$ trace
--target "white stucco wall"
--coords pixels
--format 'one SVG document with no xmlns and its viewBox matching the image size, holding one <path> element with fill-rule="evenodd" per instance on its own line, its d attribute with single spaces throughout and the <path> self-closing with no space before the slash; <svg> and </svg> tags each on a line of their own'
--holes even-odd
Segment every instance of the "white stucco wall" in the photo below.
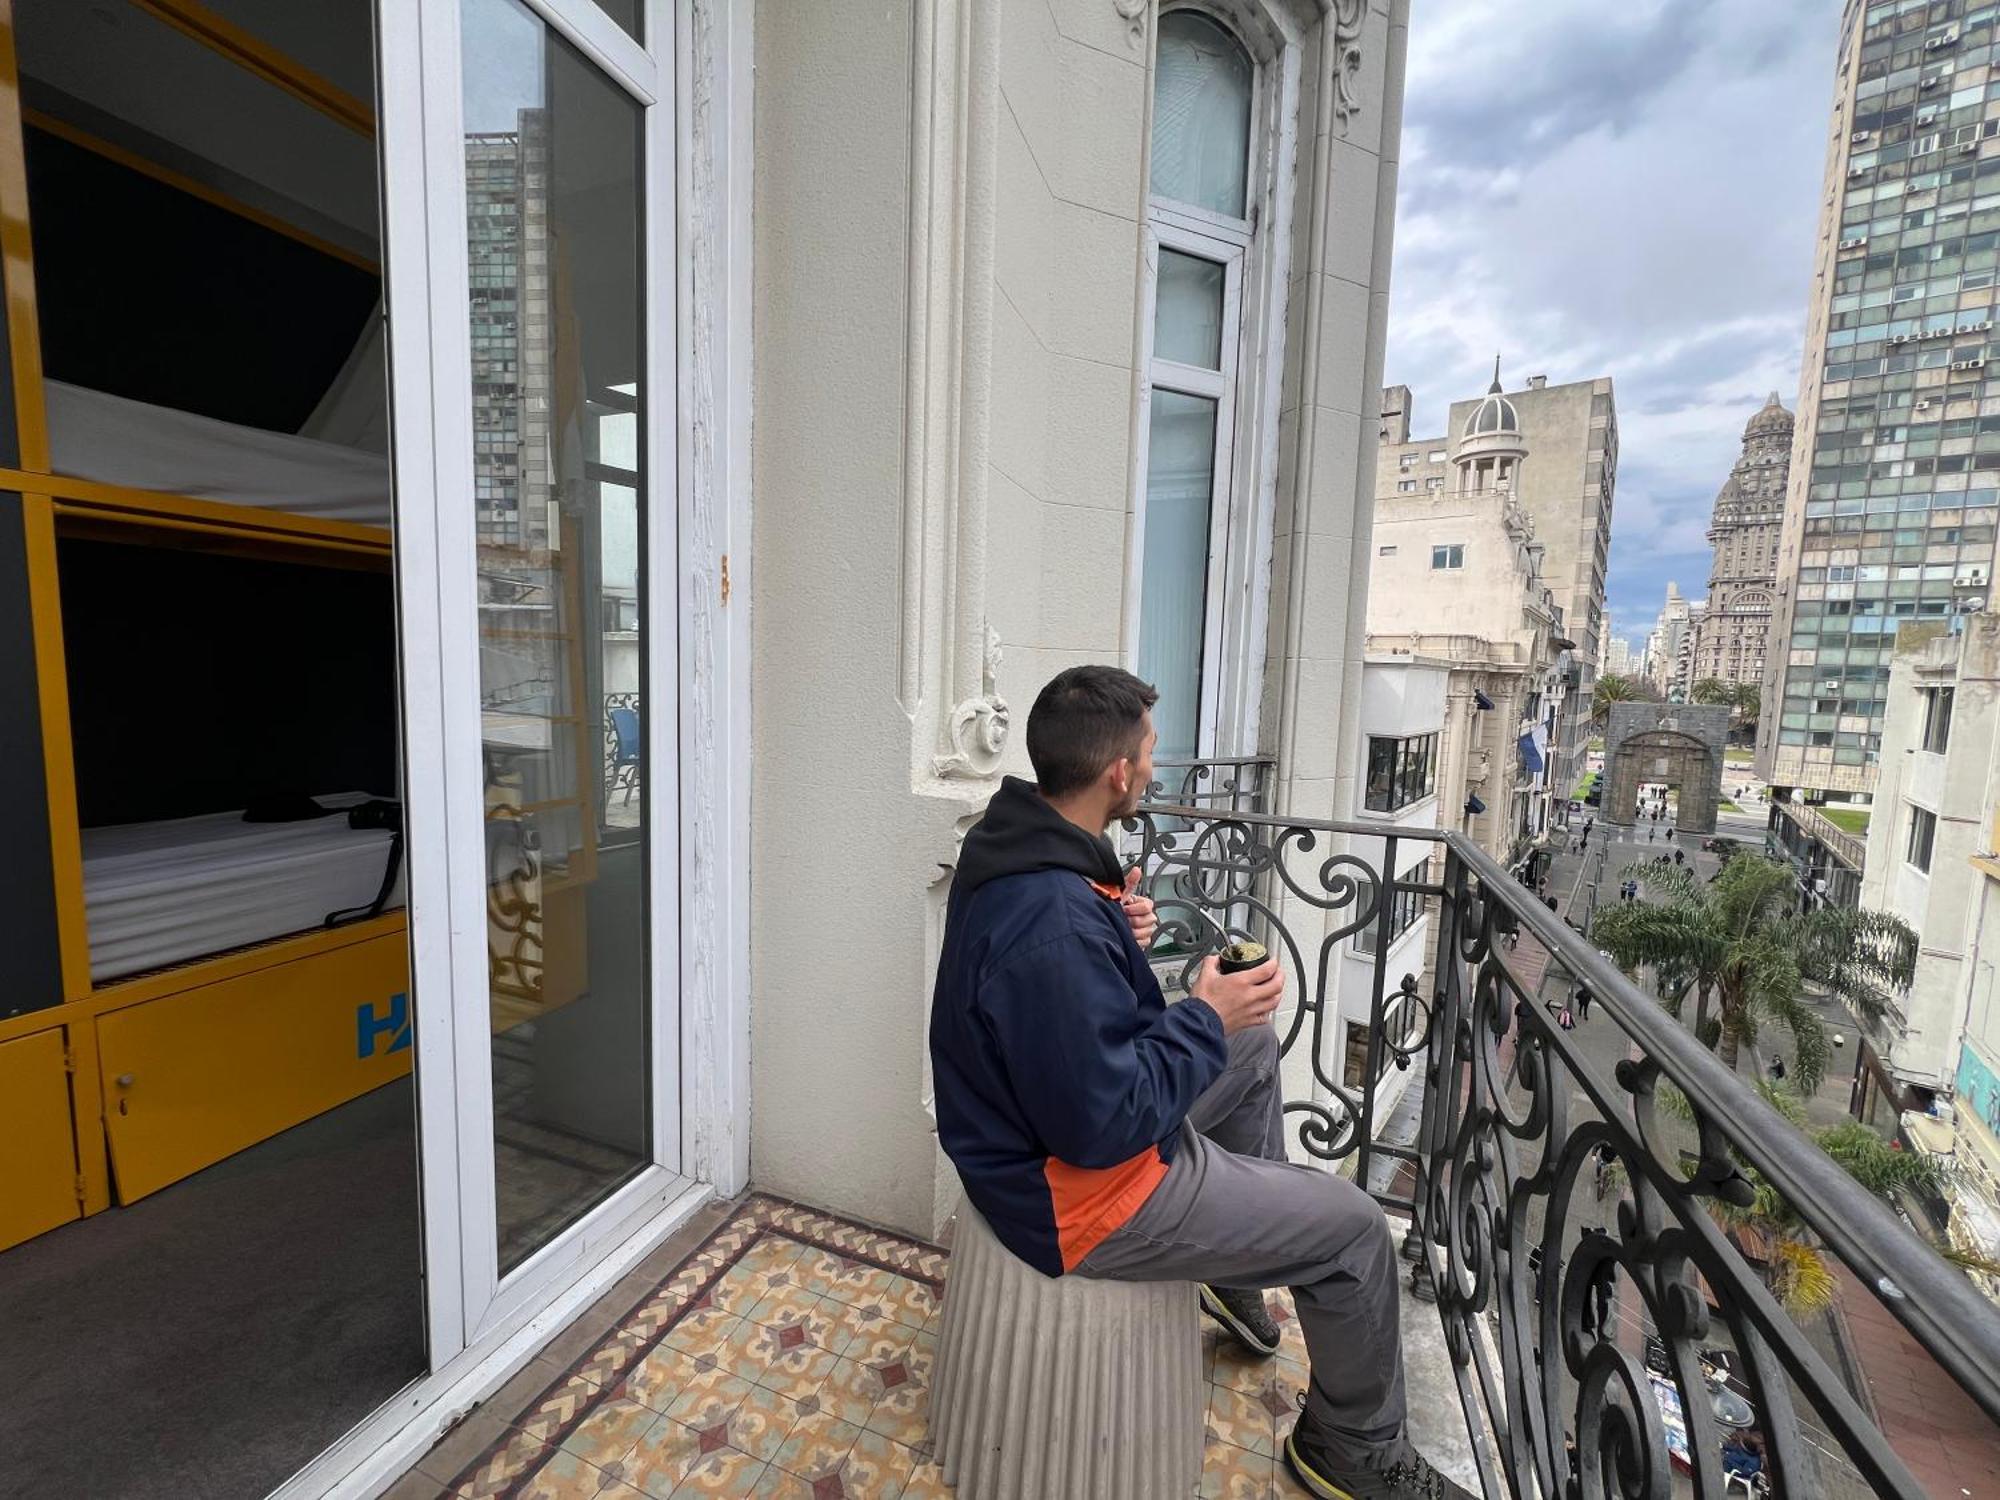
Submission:
<svg viewBox="0 0 2000 1500">
<path fill-rule="evenodd" d="M 1903 1081 L 1938 1089 L 1948 1085 L 1964 1023 L 1965 962 L 1969 943 L 1977 940 L 1974 913 L 1982 878 L 1970 859 L 1986 847 L 1996 735 L 2000 733 L 2000 615 L 1964 616 L 1956 636 L 1929 629 L 1905 630 L 1892 665 L 1881 755 L 1860 898 L 1865 908 L 1894 911 L 1919 932 L 1920 943 L 1916 977 L 1900 1004 L 1900 1023 L 1887 1054 L 1888 1066 Z M 1925 688 L 1954 688 L 1951 728 L 1943 754 L 1924 750 Z M 1906 860 L 1912 809 L 1927 810 L 1937 817 L 1929 871 L 1921 871 Z"/>
<path fill-rule="evenodd" d="M 1110 0 L 982 0 L 951 14 L 914 0 L 882 7 L 772 6 L 759 11 L 757 41 L 752 856 L 752 1178 L 762 1186 L 881 1223 L 929 1233 L 954 1200 L 926 1115 L 925 1015 L 950 861 L 1003 771 L 1027 771 L 1023 726 L 1037 691 L 1060 668 L 1090 659 L 1131 662 L 1135 578 L 1128 567 L 1151 57 L 1151 17 L 1134 28 Z M 1319 817 L 1351 810 L 1374 415 L 1363 418 L 1379 388 L 1404 26 L 1385 3 L 1364 12 L 1348 120 L 1320 99 L 1332 58 L 1313 38 L 1296 54 L 1302 70 L 1280 412 L 1275 422 L 1272 588 L 1259 748 L 1281 758 L 1280 806 Z M 939 165 L 926 159 L 944 120 L 927 50 L 954 13 L 971 15 L 966 56 L 996 69 L 988 133 L 973 131 L 961 315 L 955 324 L 913 271 L 941 226 Z M 938 728 L 967 696 L 1009 710 L 998 765 L 938 766 Z M 992 641 L 970 683 L 952 663 Z M 924 327 L 950 331 L 915 362 Z M 1318 5 L 1277 0 L 1321 27 Z M 940 478 L 911 473 L 949 449 Z"/>
</svg>

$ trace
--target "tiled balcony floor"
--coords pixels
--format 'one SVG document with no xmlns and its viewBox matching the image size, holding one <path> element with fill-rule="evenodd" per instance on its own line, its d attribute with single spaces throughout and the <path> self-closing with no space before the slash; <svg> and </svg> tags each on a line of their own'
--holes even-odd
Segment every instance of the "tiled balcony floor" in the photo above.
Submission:
<svg viewBox="0 0 2000 1500">
<path fill-rule="evenodd" d="M 674 1246 L 618 1289 L 443 1441 L 388 1493 L 392 1497 L 519 1497 L 523 1500 L 704 1496 L 773 1497 L 777 1500 L 927 1500 L 952 1494 L 928 1457 L 927 1404 L 947 1252 L 768 1197 L 754 1195 L 729 1208 L 698 1244 Z M 1275 1362 L 1241 1358 L 1205 1327 L 1204 1352 L 1210 1383 L 1202 1496 L 1252 1500 L 1300 1494 L 1275 1458 L 1305 1376 L 1304 1351 L 1286 1299 L 1278 1298 L 1286 1345 Z"/>
</svg>

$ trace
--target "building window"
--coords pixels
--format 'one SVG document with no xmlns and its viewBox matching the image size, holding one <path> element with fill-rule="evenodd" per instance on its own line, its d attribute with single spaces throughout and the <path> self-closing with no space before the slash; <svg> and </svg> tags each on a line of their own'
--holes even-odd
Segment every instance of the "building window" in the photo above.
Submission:
<svg viewBox="0 0 2000 1500">
<path fill-rule="evenodd" d="M 1414 467 L 1417 461 L 1417 455 L 1413 453 L 1405 453 L 1399 456 L 1399 469 L 1405 473 Z"/>
<path fill-rule="evenodd" d="M 1158 20 L 1147 246 L 1151 298 L 1143 482 L 1139 490 L 1137 668 L 1162 694 L 1154 712 L 1160 758 L 1172 759 L 1217 753 L 1218 724 L 1231 723 L 1225 742 L 1247 732 L 1261 679 L 1261 645 L 1245 558 L 1268 555 L 1268 539 L 1258 545 L 1254 475 L 1246 482 L 1237 453 L 1263 421 L 1258 406 L 1260 349 L 1247 349 L 1245 291 L 1262 250 L 1258 229 L 1272 205 L 1258 201 L 1252 162 L 1264 157 L 1272 111 L 1258 113 L 1260 68 L 1245 45 L 1215 17 L 1184 8 Z"/>
<path fill-rule="evenodd" d="M 1368 773 L 1365 806 L 1368 811 L 1393 812 L 1434 793 L 1437 768 L 1437 735 L 1433 733 L 1409 738 L 1370 736 L 1368 742 Z"/>
<path fill-rule="evenodd" d="M 1426 455 L 1426 461 L 1433 464 L 1445 462 L 1449 456 L 1446 450 L 1433 450 Z"/>
<path fill-rule="evenodd" d="M 1399 480 L 1396 487 L 1399 493 L 1408 493 L 1415 492 L 1418 488 L 1416 480 Z"/>
<path fill-rule="evenodd" d="M 1955 692 L 1951 687 L 1920 689 L 1924 704 L 1925 717 L 1920 749 L 1932 753 L 1944 753 L 1948 744 Z"/>
<path fill-rule="evenodd" d="M 1399 888 L 1390 893 L 1390 913 L 1389 942 L 1391 946 L 1424 915 L 1425 898 L 1421 892 Z M 1378 926 L 1372 921 L 1355 936 L 1355 951 L 1364 954 L 1376 953 Z M 1413 883 L 1423 881 L 1427 872 L 1427 858 L 1420 858 L 1398 878 L 1400 882 Z"/>
<path fill-rule="evenodd" d="M 1444 488 L 1444 479 L 1439 476 L 1433 476 L 1426 479 L 1425 488 L 1431 491 L 1438 491 Z"/>
<path fill-rule="evenodd" d="M 1910 809 L 1910 821 L 1906 844 L 1906 863 L 1928 874 L 1931 863 L 1937 816 L 1931 811 L 1912 805 Z"/>
<path fill-rule="evenodd" d="M 1433 545 L 1431 556 L 1431 566 L 1433 570 L 1453 570 L 1462 569 L 1464 565 L 1464 544 Z"/>
<path fill-rule="evenodd" d="M 1370 1028 L 1366 1023 L 1349 1020 L 1344 1025 L 1344 1049 L 1343 1082 L 1349 1087 L 1360 1088 L 1367 1062 Z"/>
<path fill-rule="evenodd" d="M 1398 550 L 1396 544 L 1388 544 L 1378 547 L 1378 555 L 1386 557 L 1396 555 Z"/>
</svg>

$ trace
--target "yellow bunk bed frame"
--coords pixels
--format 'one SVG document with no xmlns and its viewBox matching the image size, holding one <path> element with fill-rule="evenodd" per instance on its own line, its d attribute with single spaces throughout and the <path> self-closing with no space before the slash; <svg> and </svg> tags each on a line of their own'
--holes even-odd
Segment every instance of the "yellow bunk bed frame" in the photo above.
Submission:
<svg viewBox="0 0 2000 1500">
<path fill-rule="evenodd" d="M 135 1200 L 409 1072 L 412 1058 L 406 917 L 400 910 L 329 930 L 306 932 L 92 987 L 56 551 L 58 535 L 89 535 L 340 566 L 389 569 L 392 539 L 388 529 L 79 480 L 50 473 L 12 0 L 0 0 L 0 244 L 20 468 L 0 467 L 0 488 L 21 496 L 46 781 L 63 1003 L 0 1021 L 0 1234 L 0 1251 L 68 1222 Z M 568 1003 L 583 992 L 582 894 L 594 874 L 595 819 L 584 817 L 585 840 L 565 874 L 505 882 L 488 893 L 495 961 L 491 1021 L 496 1032 Z M 363 133 L 373 133 L 364 105 L 338 114 L 322 101 L 330 86 L 186 0 L 132 0 Z M 312 237 L 51 120 L 35 123 L 312 244 Z M 579 802 L 589 807 L 592 721 L 579 708 L 568 720 L 579 737 Z M 490 795 L 488 818 L 520 817 L 539 810 Z M 581 643 L 569 629 L 560 633 L 580 693 Z M 565 547 L 564 578 L 575 599 L 574 547 Z"/>
</svg>

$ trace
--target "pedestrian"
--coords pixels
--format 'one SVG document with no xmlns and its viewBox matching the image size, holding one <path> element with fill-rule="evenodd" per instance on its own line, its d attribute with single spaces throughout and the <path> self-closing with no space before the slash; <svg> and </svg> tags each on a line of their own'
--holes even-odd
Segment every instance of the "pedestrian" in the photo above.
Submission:
<svg viewBox="0 0 2000 1500">
<path fill-rule="evenodd" d="M 1782 1082 L 1786 1076 L 1786 1067 L 1782 1054 L 1774 1054 L 1769 1065 L 1770 1076 L 1774 1082 Z"/>
<path fill-rule="evenodd" d="M 1198 1285 L 1201 1308 L 1255 1357 L 1275 1358 L 1282 1339 L 1261 1287 L 1289 1284 L 1309 1357 L 1302 1408 L 1284 1442 L 1284 1460 L 1312 1494 L 1466 1496 L 1409 1447 L 1398 1318 L 1400 1257 L 1381 1208 L 1354 1182 L 1287 1163 L 1279 1036 L 1272 1023 L 1285 995 L 1285 974 L 1274 959 L 1230 973 L 1211 955 L 1190 976 L 1188 1001 L 1168 1006 L 1140 943 L 1158 929 L 1150 901 L 1118 899 L 1125 872 L 1105 830 L 1134 811 L 1153 775 L 1155 689 L 1116 667 L 1083 664 L 1056 675 L 1034 700 L 1026 735 L 1036 780 L 1006 777 L 964 842 L 952 883 L 929 1025 L 938 1133 L 966 1194 L 1014 1256 L 1045 1275 Z"/>
<path fill-rule="evenodd" d="M 1647 840 L 1650 845 L 1655 841 L 1657 831 L 1655 827 L 1649 826 L 1647 832 Z"/>
<path fill-rule="evenodd" d="M 1592 993 L 1587 985 L 1580 985 L 1576 989 L 1575 1002 L 1578 1019 L 1583 1022 L 1587 1023 L 1589 1010 L 1592 999 Z"/>
<path fill-rule="evenodd" d="M 1674 852 L 1674 864 L 1678 867 L 1684 865 L 1685 859 L 1685 852 L 1677 847 Z"/>
<path fill-rule="evenodd" d="M 1566 1031 L 1574 1030 L 1575 1020 L 1571 1009 L 1567 1004 L 1560 1008 L 1557 1018 L 1559 1026 Z"/>
</svg>

